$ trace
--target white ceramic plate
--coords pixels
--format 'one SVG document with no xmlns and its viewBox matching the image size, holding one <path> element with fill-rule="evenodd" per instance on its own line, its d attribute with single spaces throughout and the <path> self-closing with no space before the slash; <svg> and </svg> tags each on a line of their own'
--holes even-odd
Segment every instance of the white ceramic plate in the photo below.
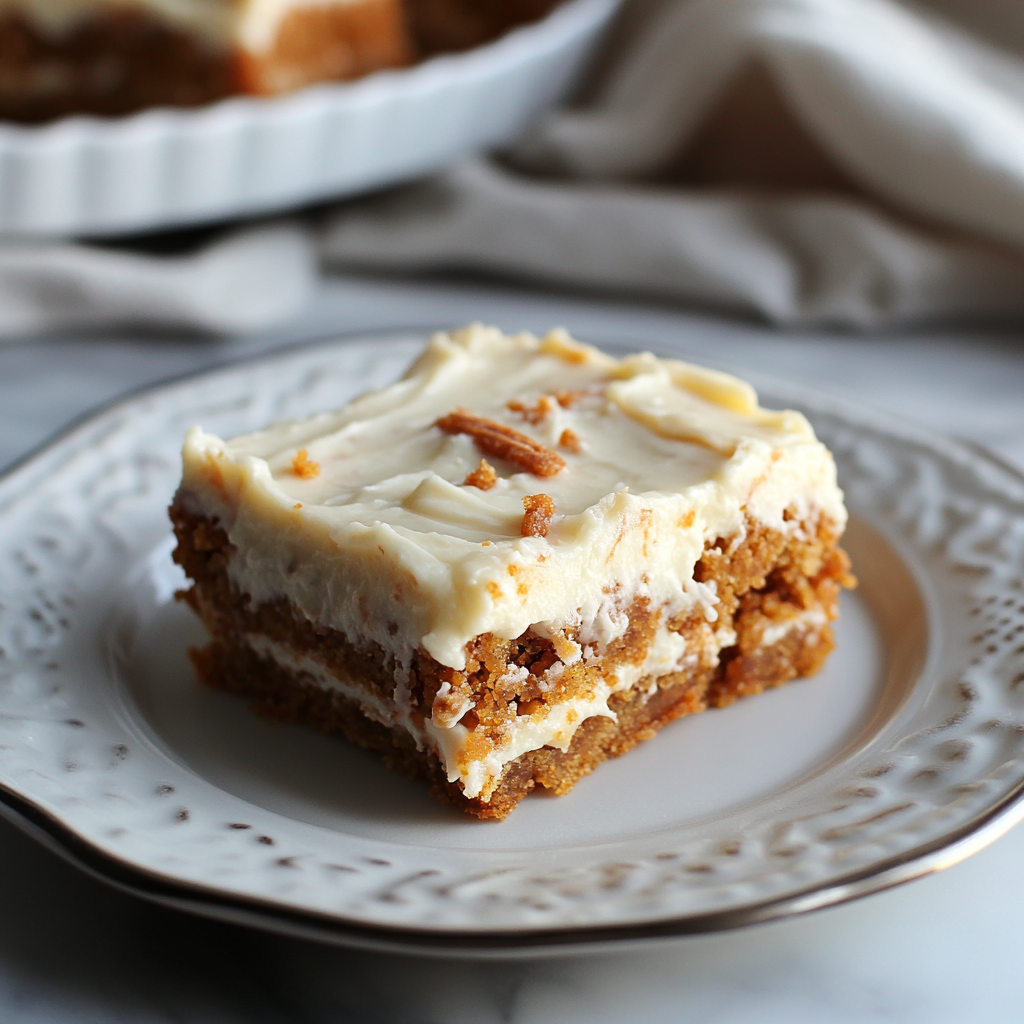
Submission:
<svg viewBox="0 0 1024 1024">
<path fill-rule="evenodd" d="M 620 0 L 568 0 L 541 22 L 517 29 L 497 41 L 465 53 L 438 57 L 411 68 L 374 74 L 353 83 L 321 85 L 275 99 L 234 98 L 194 110 L 154 109 L 123 118 L 72 117 L 36 128 L 0 123 L 0 233 L 98 236 L 186 225 L 271 212 L 385 186 L 435 170 L 468 153 L 510 141 L 541 110 L 560 99 L 576 80 Z"/>
<path fill-rule="evenodd" d="M 405 336 L 319 344 L 149 390 L 86 421 L 0 481 L 0 810 L 84 867 L 124 888 L 174 906 L 321 939 L 381 948 L 494 955 L 531 954 L 723 928 L 809 910 L 878 890 L 953 863 L 989 842 L 1024 815 L 1024 480 L 991 458 L 959 444 L 798 389 L 761 388 L 766 404 L 802 407 L 837 457 L 853 520 L 846 540 L 862 587 L 845 598 L 836 651 L 821 676 L 679 722 L 622 759 L 607 763 L 563 798 L 530 797 L 502 824 L 478 822 L 431 800 L 424 785 L 391 773 L 371 755 L 297 726 L 269 726 L 235 698 L 198 687 L 183 653 L 202 633 L 172 594 L 183 580 L 172 563 L 165 510 L 177 483 L 182 435 L 193 422 L 228 436 L 280 417 L 321 411 L 396 377 L 424 339 Z"/>
</svg>

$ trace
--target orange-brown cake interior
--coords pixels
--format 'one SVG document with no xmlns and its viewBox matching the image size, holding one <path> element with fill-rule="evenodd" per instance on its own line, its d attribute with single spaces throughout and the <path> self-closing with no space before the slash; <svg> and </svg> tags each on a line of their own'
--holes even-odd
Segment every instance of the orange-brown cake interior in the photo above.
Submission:
<svg viewBox="0 0 1024 1024">
<path fill-rule="evenodd" d="M 448 782 L 435 753 L 418 747 L 408 731 L 367 718 L 358 699 L 327 687 L 308 672 L 290 670 L 254 649 L 251 638 L 261 636 L 320 665 L 325 672 L 361 687 L 376 701 L 389 699 L 395 681 L 386 654 L 374 645 L 354 643 L 341 633 L 314 625 L 286 601 L 255 605 L 232 586 L 227 571 L 231 543 L 217 524 L 174 506 L 171 513 L 179 543 L 174 556 L 195 584 L 182 595 L 204 621 L 213 642 L 190 653 L 202 682 L 250 698 L 255 709 L 268 717 L 301 722 L 382 754 L 389 766 L 432 782 L 432 793 L 475 816 L 500 821 L 535 787 L 563 795 L 607 758 L 620 756 L 673 720 L 816 673 L 834 647 L 830 623 L 837 618 L 840 588 L 854 585 L 845 553 L 838 546 L 834 525 L 822 519 L 799 538 L 786 537 L 749 522 L 743 541 L 732 545 L 725 539 L 707 546 L 695 574 L 703 583 L 714 583 L 720 596 L 719 614 L 736 630 L 736 644 L 718 653 L 702 640 L 710 627 L 701 615 L 671 623 L 692 649 L 705 652 L 690 668 L 645 681 L 610 698 L 616 718 L 596 716 L 580 724 L 567 751 L 548 746 L 524 753 L 507 766 L 489 800 L 467 799 L 460 784 Z M 638 601 L 629 610 L 629 629 L 594 663 L 569 666 L 553 689 L 540 690 L 540 675 L 560 660 L 550 640 L 530 632 L 510 642 L 485 634 L 471 643 L 463 673 L 442 665 L 421 650 L 415 660 L 410 700 L 421 721 L 438 713 L 438 693 L 447 683 L 450 693 L 462 689 L 475 703 L 469 724 L 484 742 L 500 733 L 511 717 L 593 690 L 594 677 L 613 673 L 624 664 L 645 662 L 659 614 Z M 509 674 L 510 665 L 528 670 L 517 679 Z"/>
</svg>

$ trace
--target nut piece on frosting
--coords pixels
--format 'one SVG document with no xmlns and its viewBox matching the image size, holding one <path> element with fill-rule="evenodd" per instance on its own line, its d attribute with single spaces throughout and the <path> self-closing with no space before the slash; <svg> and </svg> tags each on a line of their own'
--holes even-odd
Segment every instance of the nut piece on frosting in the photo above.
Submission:
<svg viewBox="0 0 1024 1024">
<path fill-rule="evenodd" d="M 566 464 L 563 458 L 522 432 L 488 418 L 473 414 L 462 408 L 458 408 L 451 413 L 437 421 L 437 426 L 447 434 L 465 434 L 471 437 L 479 448 L 486 453 L 513 463 L 525 471 L 541 477 L 551 477 L 564 469 Z"/>
</svg>

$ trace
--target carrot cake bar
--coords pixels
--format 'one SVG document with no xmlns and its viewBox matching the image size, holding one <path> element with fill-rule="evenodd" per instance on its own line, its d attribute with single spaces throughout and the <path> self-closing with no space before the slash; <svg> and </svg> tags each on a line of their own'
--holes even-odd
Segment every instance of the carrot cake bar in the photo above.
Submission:
<svg viewBox="0 0 1024 1024">
<path fill-rule="evenodd" d="M 265 714 L 304 722 L 382 753 L 389 765 L 433 781 L 435 793 L 481 818 L 503 819 L 534 786 L 562 795 L 605 759 L 622 754 L 672 720 L 816 672 L 830 653 L 839 589 L 853 583 L 839 540 L 847 519 L 833 460 L 800 413 L 762 410 L 751 387 L 731 376 L 643 353 L 617 360 L 556 330 L 542 339 L 474 326 L 435 337 L 401 381 L 334 411 L 225 441 L 195 426 L 184 443 L 184 477 L 170 510 L 179 543 L 174 556 L 194 582 L 184 597 L 203 619 L 212 642 L 191 656 L 203 682 L 247 696 Z"/>
</svg>

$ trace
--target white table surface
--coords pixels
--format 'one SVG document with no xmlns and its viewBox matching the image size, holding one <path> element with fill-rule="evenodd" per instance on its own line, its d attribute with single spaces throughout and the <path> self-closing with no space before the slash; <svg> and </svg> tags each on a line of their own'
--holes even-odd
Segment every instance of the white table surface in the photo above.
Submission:
<svg viewBox="0 0 1024 1024">
<path fill-rule="evenodd" d="M 841 1024 L 866 1022 L 995 1024 L 1024 1021 L 1024 828 L 1019 828 L 962 865 L 895 890 L 798 919 L 614 954 L 521 963 L 438 961 L 344 951 L 217 924 L 151 906 L 85 877 L 0 822 L 0 1021 L 9 1022 L 324 1024 L 542 1024 L 656 1024 Z M 813 384 L 983 444 L 1024 470 L 1024 331 L 930 330 L 897 336 L 795 335 L 655 306 L 480 284 L 347 278 L 326 286 L 300 320 L 279 331 L 239 341 L 95 336 L 0 345 L 0 466 L 8 465 L 78 415 L 137 386 L 302 339 L 392 328 L 450 326 L 478 318 L 510 330 L 564 325 L 582 338 L 678 351 L 711 364 L 752 369 Z"/>
</svg>

